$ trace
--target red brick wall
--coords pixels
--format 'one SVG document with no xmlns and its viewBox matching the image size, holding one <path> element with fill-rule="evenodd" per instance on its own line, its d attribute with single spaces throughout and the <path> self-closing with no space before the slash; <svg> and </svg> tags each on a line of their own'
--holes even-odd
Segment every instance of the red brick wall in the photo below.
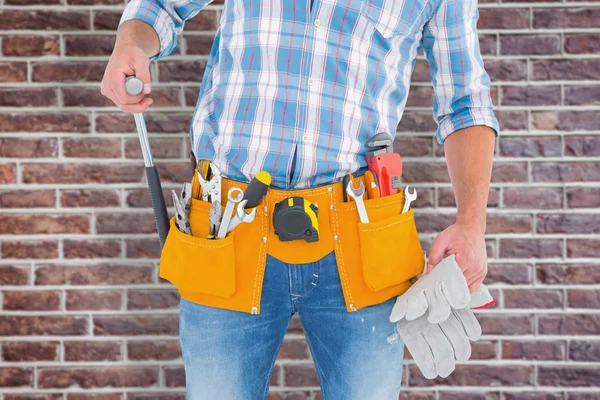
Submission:
<svg viewBox="0 0 600 400">
<path fill-rule="evenodd" d="M 123 0 L 0 0 L 0 286 L 0 391 L 2 400 L 184 399 L 184 379 L 177 337 L 177 292 L 157 279 L 158 246 L 132 116 L 122 114 L 100 95 L 98 85 L 111 50 Z M 407 360 L 403 399 L 437 400 L 464 399 L 512 400 L 517 399 L 588 400 L 600 398 L 600 170 L 600 1 L 481 1 L 481 47 L 494 87 L 493 93 L 504 135 L 499 139 L 491 193 L 488 226 L 490 273 L 487 281 L 500 305 L 479 315 L 486 336 L 475 347 L 473 360 L 445 380 L 426 381 Z M 222 6 L 213 4 L 189 23 L 178 53 L 153 66 L 155 102 L 146 118 L 166 190 L 190 178 L 187 133 L 203 69 Z M 397 142 L 405 161 L 405 179 L 419 188 L 418 223 L 425 244 L 453 220 L 454 203 L 441 149 L 433 140 L 432 93 L 424 60 L 418 62 L 413 88 Z M 270 399 L 318 399 L 318 384 L 298 322 L 294 320 L 275 368 Z"/>
</svg>

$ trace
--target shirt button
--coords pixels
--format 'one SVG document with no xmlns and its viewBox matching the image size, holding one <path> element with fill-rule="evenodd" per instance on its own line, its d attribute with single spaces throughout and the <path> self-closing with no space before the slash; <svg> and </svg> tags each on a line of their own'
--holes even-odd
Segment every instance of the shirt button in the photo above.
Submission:
<svg viewBox="0 0 600 400">
<path fill-rule="evenodd" d="M 302 138 L 304 142 L 307 142 L 309 140 L 309 136 L 308 135 L 304 135 Z"/>
<path fill-rule="evenodd" d="M 317 19 L 314 21 L 314 25 L 318 27 L 320 26 L 320 21 L 321 20 Z"/>
<path fill-rule="evenodd" d="M 308 85 L 312 86 L 314 84 L 314 80 L 312 78 L 308 80 Z"/>
</svg>

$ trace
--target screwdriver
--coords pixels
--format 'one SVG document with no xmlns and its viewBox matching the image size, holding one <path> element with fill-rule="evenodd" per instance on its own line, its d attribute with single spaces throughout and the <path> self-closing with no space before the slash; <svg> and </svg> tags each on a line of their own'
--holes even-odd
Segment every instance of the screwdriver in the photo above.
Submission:
<svg viewBox="0 0 600 400">
<path fill-rule="evenodd" d="M 269 173 L 265 171 L 259 171 L 251 181 L 248 185 L 244 193 L 242 200 L 247 200 L 247 205 L 246 203 L 245 209 L 253 208 L 257 206 L 265 195 L 271 183 L 271 177 Z"/>
</svg>

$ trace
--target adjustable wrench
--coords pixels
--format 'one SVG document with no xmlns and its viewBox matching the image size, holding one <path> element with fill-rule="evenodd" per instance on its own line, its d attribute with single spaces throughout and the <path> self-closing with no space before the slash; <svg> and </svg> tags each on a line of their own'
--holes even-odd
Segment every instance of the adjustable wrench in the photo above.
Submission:
<svg viewBox="0 0 600 400">
<path fill-rule="evenodd" d="M 243 200 L 237 204 L 236 213 L 230 222 L 227 231 L 229 233 L 242 222 L 248 223 L 252 222 L 255 218 L 256 214 L 256 207 L 250 213 L 246 213 L 245 208 L 249 200 Z"/>
<path fill-rule="evenodd" d="M 363 197 L 365 191 L 365 187 L 361 180 L 358 180 L 359 185 L 358 189 L 354 189 L 352 181 L 348 182 L 346 189 L 347 194 L 356 201 L 357 208 L 359 215 L 360 221 L 363 223 L 368 223 L 369 221 L 366 209 L 364 204 Z"/>
<path fill-rule="evenodd" d="M 416 189 L 413 189 L 413 193 L 409 193 L 409 186 L 407 186 L 404 190 L 405 201 L 404 204 L 403 208 L 402 213 L 404 213 L 408 211 L 410 207 L 410 203 L 416 199 L 417 198 L 417 194 Z"/>
</svg>

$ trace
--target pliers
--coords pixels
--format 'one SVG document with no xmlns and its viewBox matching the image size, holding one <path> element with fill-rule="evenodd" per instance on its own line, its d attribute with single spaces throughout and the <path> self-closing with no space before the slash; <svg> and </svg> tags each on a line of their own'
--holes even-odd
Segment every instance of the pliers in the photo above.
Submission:
<svg viewBox="0 0 600 400">
<path fill-rule="evenodd" d="M 216 165 L 210 162 L 210 170 L 211 176 L 210 180 L 205 179 L 199 171 L 198 173 L 198 177 L 202 190 L 202 200 L 208 202 L 210 197 L 210 201 L 213 203 L 221 201 L 221 178 L 222 178 L 220 170 L 216 166 Z"/>
</svg>

